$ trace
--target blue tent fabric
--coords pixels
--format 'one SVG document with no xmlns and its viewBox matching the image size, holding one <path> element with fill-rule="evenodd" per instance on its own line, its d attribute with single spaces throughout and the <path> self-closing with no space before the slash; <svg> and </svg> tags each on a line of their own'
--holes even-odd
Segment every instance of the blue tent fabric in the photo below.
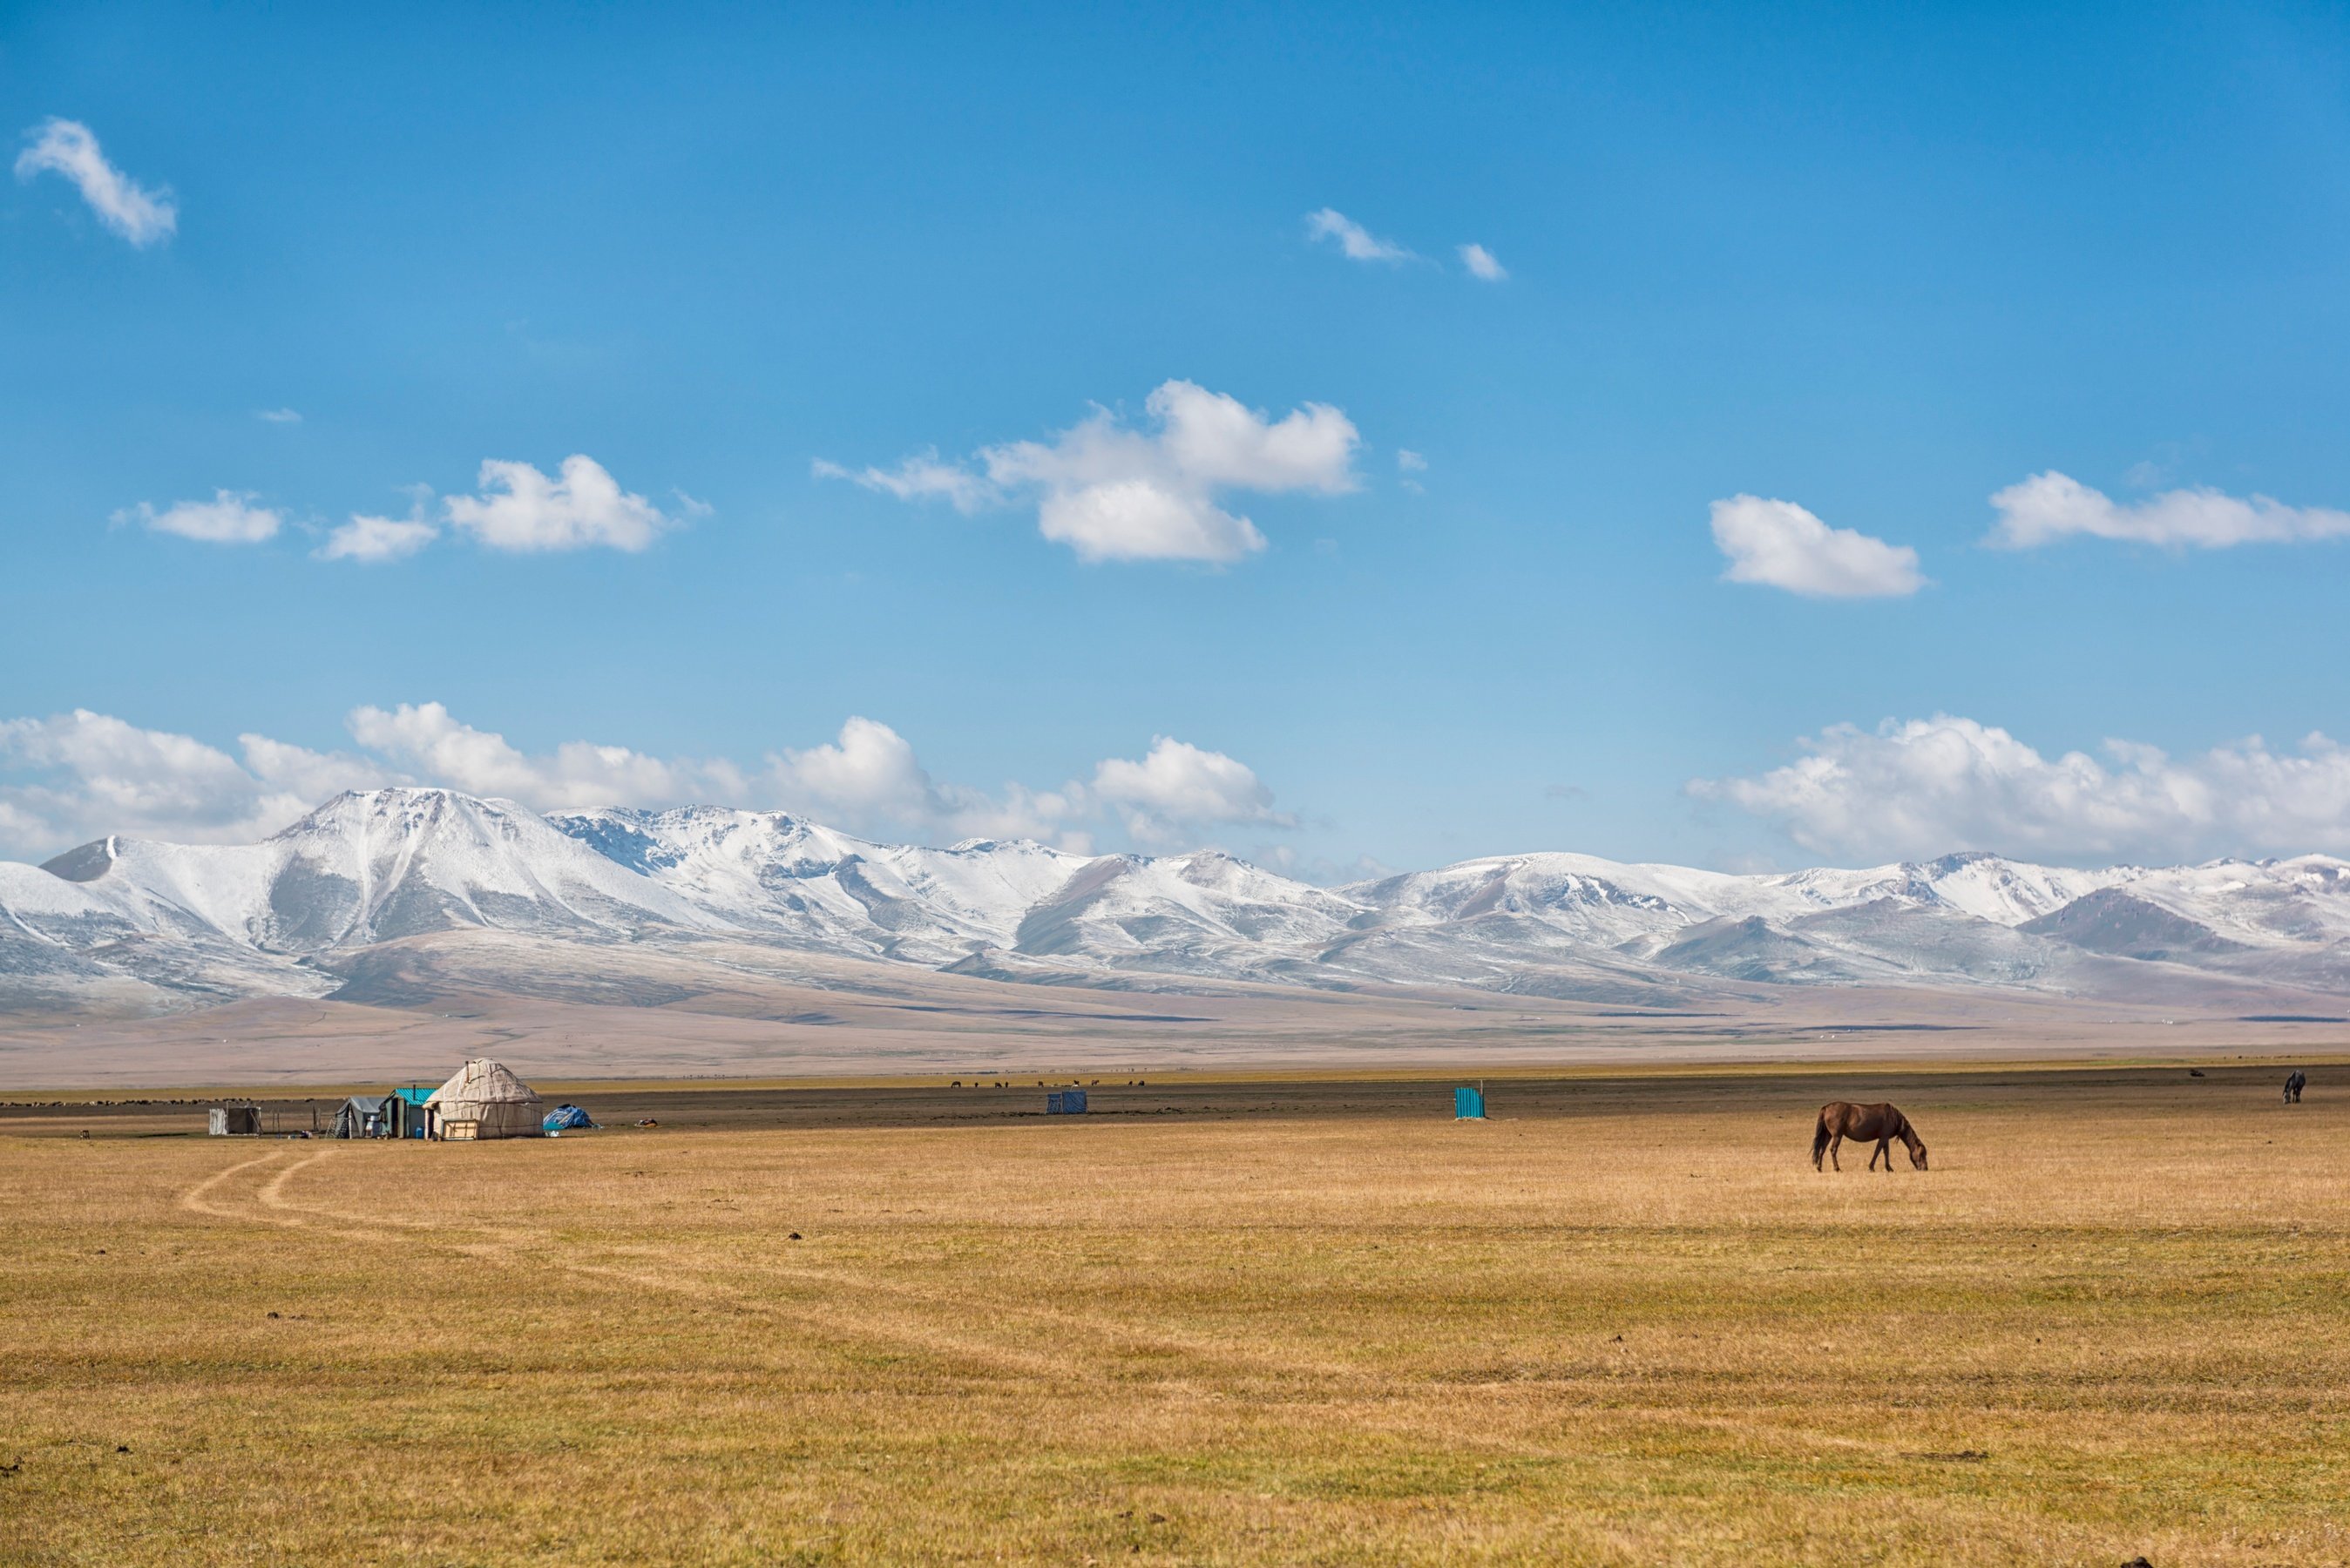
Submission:
<svg viewBox="0 0 2350 1568">
<path fill-rule="evenodd" d="M 550 1133 L 574 1129 L 591 1129 L 596 1127 L 585 1110 L 576 1106 L 563 1105 L 543 1117 L 543 1131 Z"/>
</svg>

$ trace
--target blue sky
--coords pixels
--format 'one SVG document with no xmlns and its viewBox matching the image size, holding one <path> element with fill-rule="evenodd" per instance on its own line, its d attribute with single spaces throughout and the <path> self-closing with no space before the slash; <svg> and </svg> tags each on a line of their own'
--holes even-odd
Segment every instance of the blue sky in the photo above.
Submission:
<svg viewBox="0 0 2350 1568">
<path fill-rule="evenodd" d="M 727 793 L 897 835 L 1026 830 L 1103 846 L 1216 844 L 1318 876 L 1543 847 L 1742 867 L 1992 847 L 2058 861 L 2350 848 L 2350 760 L 2305 736 L 2350 737 L 2339 595 L 2350 493 L 2350 23 L 2324 8 L 970 8 L 404 7 L 395 23 L 352 12 L 27 5 L 0 17 L 0 95 L 26 154 L 68 120 L 171 221 L 109 218 L 55 152 L 0 185 L 0 854 L 38 855 L 108 828 L 222 837 L 266 827 L 310 787 L 401 777 L 566 802 Z M 1188 522 L 1245 519 L 1263 545 L 1215 559 L 1096 559 L 1044 532 L 1125 463 Z M 1149 400 L 1173 381 L 1257 421 L 1188 467 Z M 578 453 L 618 487 L 619 510 L 516 501 L 485 460 L 556 475 Z M 396 560 L 317 558 L 355 514 L 428 525 L 431 542 Z M 229 492 L 276 529 L 247 544 L 174 535 L 172 507 Z M 965 508 L 857 483 L 927 452 L 963 475 Z M 1744 495 L 1769 559 L 1734 582 L 1712 508 Z M 1327 209 L 1410 256 L 1357 260 L 1307 219 Z M 500 548 L 493 514 L 528 530 L 570 520 L 569 548 Z M 1096 472 L 1065 433 L 1087 422 L 1133 450 Z M 1321 408 L 1352 438 L 1266 458 Z M 1024 441 L 1041 458 L 1008 478 L 980 454 Z M 2075 496 L 1991 497 L 2054 472 Z M 1507 276 L 1472 276 L 1457 247 L 1476 243 Z"/>
</svg>

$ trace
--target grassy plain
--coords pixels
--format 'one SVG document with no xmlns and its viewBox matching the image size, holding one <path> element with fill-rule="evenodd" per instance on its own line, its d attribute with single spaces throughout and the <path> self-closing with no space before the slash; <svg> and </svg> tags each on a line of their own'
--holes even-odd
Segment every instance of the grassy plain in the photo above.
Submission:
<svg viewBox="0 0 2350 1568">
<path fill-rule="evenodd" d="M 1492 1123 L 1450 1122 L 1448 1084 L 1100 1089 L 1095 1117 L 1011 1117 L 988 1099 L 923 1100 L 936 1114 L 731 1115 L 714 1086 L 660 1128 L 474 1147 L 205 1140 L 185 1109 L 96 1122 L 91 1138 L 0 1114 L 0 1560 L 11 1563 L 2340 1563 L 2350 1558 L 2350 1099 L 2320 1079 L 2300 1108 L 2276 1104 L 2277 1071 L 1691 1073 L 1495 1084 Z M 1930 1173 L 1810 1170 L 1810 1115 L 1825 1097 L 1891 1096 L 1930 1142 Z"/>
</svg>

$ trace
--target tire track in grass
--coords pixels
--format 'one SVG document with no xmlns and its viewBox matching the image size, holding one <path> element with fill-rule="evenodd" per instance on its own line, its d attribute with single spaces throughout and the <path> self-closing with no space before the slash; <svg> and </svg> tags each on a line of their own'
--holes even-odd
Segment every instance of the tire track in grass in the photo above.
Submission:
<svg viewBox="0 0 2350 1568">
<path fill-rule="evenodd" d="M 1295 1376 L 1302 1371 L 1330 1385 L 1324 1395 L 1351 1408 L 1350 1419 L 1365 1429 L 1520 1460 L 1534 1455 L 1570 1462 L 1577 1451 L 1530 1449 L 1523 1439 L 1481 1439 L 1419 1405 L 1432 1390 L 1426 1380 L 1274 1353 L 1257 1355 L 1086 1314 L 1018 1306 L 798 1265 L 769 1265 L 762 1272 L 822 1289 L 884 1295 L 971 1320 L 1019 1318 L 1096 1337 L 1108 1348 L 1179 1355 L 1229 1373 Z M 1027 1378 L 1055 1377 L 1066 1371 L 1066 1355 L 1027 1351 L 941 1328 L 929 1317 L 862 1306 L 795 1307 L 685 1273 L 685 1261 L 658 1247 L 621 1247 L 667 1269 L 570 1260 L 563 1272 L 632 1295 L 650 1293 L 718 1306 L 838 1345 L 885 1345 L 913 1350 L 951 1369 L 979 1367 Z M 330 1149 L 283 1163 L 286 1151 L 273 1150 L 215 1172 L 179 1195 L 181 1207 L 222 1220 L 256 1222 L 364 1243 L 377 1242 L 388 1222 L 447 1252 L 509 1267 L 538 1256 L 520 1250 L 544 1237 L 521 1226 L 462 1227 L 483 1240 L 458 1240 L 454 1225 L 385 1215 L 366 1221 L 323 1205 L 299 1202 L 289 1191 L 295 1178 L 338 1156 Z M 1905 1459 L 1897 1444 L 1821 1430 L 1790 1429 L 1775 1422 L 1660 1407 L 1624 1407 L 1611 1412 L 1620 1419 L 1663 1419 L 1806 1449 L 1898 1464 Z M 250 1191 L 253 1208 L 230 1207 L 213 1201 L 213 1193 L 245 1171 L 275 1166 Z M 1228 1397 L 1227 1391 L 1177 1375 L 1159 1385 L 1169 1397 Z"/>
<path fill-rule="evenodd" d="M 270 1150 L 259 1156 L 223 1168 L 202 1179 L 178 1195 L 178 1206 L 192 1212 L 220 1219 L 245 1219 L 236 1211 L 212 1207 L 205 1199 L 212 1189 L 241 1172 L 278 1158 L 283 1151 Z"/>
<path fill-rule="evenodd" d="M 869 1309 L 795 1307 L 752 1296 L 738 1289 L 691 1279 L 675 1271 L 655 1272 L 574 1260 L 567 1262 L 564 1272 L 639 1293 L 648 1290 L 724 1305 L 745 1314 L 785 1323 L 801 1332 L 845 1345 L 881 1343 L 912 1347 L 940 1359 L 958 1359 L 1033 1377 L 1057 1374 L 1066 1364 L 1054 1356 L 958 1335 L 921 1320 L 887 1321 Z M 449 1233 L 454 1228 L 432 1221 L 395 1217 L 372 1217 L 362 1229 L 357 1218 L 323 1206 L 296 1202 L 286 1191 L 292 1178 L 337 1155 L 329 1149 L 287 1164 L 253 1191 L 254 1210 L 215 1207 L 203 1200 L 211 1188 L 246 1169 L 278 1158 L 276 1151 L 217 1173 L 182 1196 L 182 1203 L 216 1218 L 259 1222 L 366 1243 L 379 1242 L 384 1223 L 392 1224 L 446 1251 L 507 1266 L 539 1266 L 538 1254 L 521 1250 L 544 1239 L 536 1232 L 515 1227 L 463 1227 L 485 1240 L 463 1241 Z"/>
<path fill-rule="evenodd" d="M 1019 1319 L 1061 1334 L 1087 1335 L 1112 1351 L 1175 1356 L 1241 1375 L 1293 1378 L 1303 1373 L 1337 1384 L 1361 1385 L 1379 1379 L 1358 1366 L 1294 1354 L 1255 1352 L 1118 1320 L 957 1293 L 818 1268 L 767 1262 L 757 1266 L 760 1274 L 832 1292 L 885 1296 L 963 1322 Z M 596 1243 L 608 1252 L 668 1265 L 667 1272 L 637 1272 L 614 1262 L 567 1262 L 567 1271 L 778 1315 L 807 1326 L 828 1323 L 881 1329 L 872 1308 L 794 1309 L 732 1285 L 689 1282 L 675 1271 L 692 1266 L 674 1250 L 640 1243 Z M 332 1155 L 326 1151 L 285 1168 L 255 1195 L 288 1222 L 296 1212 L 328 1221 L 377 1227 L 374 1233 L 322 1224 L 317 1230 L 356 1240 L 373 1240 L 387 1224 L 423 1236 L 471 1256 L 505 1258 L 513 1248 L 543 1242 L 544 1233 L 521 1227 L 466 1225 L 462 1229 L 494 1240 L 469 1243 L 453 1241 L 444 1222 L 390 1215 L 364 1220 L 323 1205 L 296 1202 L 286 1190 L 296 1173 Z M 865 1334 L 971 1352 L 977 1345 L 989 1346 L 988 1359 L 1032 1376 L 1059 1375 L 1066 1359 L 941 1331 L 927 1318 L 899 1312 L 887 1332 Z"/>
</svg>

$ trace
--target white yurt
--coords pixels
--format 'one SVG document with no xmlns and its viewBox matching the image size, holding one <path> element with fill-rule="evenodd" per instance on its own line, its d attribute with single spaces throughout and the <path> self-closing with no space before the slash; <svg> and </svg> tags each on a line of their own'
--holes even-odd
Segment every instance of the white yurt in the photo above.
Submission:
<svg viewBox="0 0 2350 1568">
<path fill-rule="evenodd" d="M 503 1064 L 485 1059 L 472 1059 L 426 1101 L 436 1136 L 450 1141 L 542 1136 L 541 1097 Z"/>
</svg>

